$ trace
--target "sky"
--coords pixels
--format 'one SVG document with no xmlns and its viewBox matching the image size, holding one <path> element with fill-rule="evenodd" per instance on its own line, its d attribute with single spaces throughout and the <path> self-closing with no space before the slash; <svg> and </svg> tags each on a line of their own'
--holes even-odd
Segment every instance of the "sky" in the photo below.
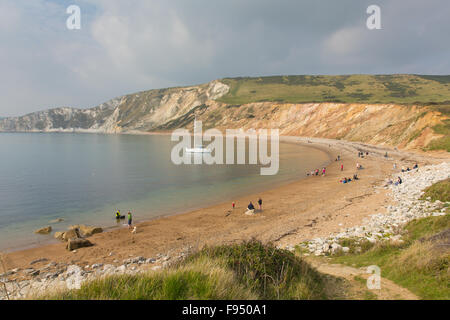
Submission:
<svg viewBox="0 0 450 320">
<path fill-rule="evenodd" d="M 382 74 L 403 73 L 426 74 L 450 74 L 450 1 L 446 0 L 308 0 L 101 0 L 0 0 L 0 116 L 17 116 L 44 109 L 64 106 L 88 108 L 122 95 L 150 89 L 199 84 L 223 77 L 310 74 Z M 379 5 L 381 12 L 381 29 L 368 30 L 366 22 L 370 15 L 366 12 L 369 5 Z M 65 11 L 72 4 L 80 7 L 80 30 L 67 29 L 66 22 L 70 15 Z"/>
</svg>

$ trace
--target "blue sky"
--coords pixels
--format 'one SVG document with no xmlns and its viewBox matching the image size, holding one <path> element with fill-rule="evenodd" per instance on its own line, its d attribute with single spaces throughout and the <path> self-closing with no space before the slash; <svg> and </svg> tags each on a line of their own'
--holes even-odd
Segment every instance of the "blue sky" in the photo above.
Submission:
<svg viewBox="0 0 450 320">
<path fill-rule="evenodd" d="M 94 106 L 120 95 L 153 88 L 204 83 L 221 77 L 291 74 L 413 73 L 428 74 L 450 74 L 450 2 L 446 0 L 339 0 L 306 1 L 296 0 L 230 0 L 226 1 L 186 0 L 90 0 L 66 1 L 32 0 L 0 0 L 0 69 L 2 73 L 0 83 L 0 116 L 15 116 L 53 107 L 66 106 L 85 108 Z M 67 30 L 66 25 L 66 8 L 73 3 L 81 8 L 81 30 Z M 370 30 L 366 29 L 367 7 L 372 4 L 380 5 L 382 30 Z"/>
</svg>

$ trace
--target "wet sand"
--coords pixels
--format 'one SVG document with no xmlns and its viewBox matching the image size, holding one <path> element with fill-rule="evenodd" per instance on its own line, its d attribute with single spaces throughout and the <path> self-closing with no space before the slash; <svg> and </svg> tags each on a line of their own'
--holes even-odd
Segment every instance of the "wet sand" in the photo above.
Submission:
<svg viewBox="0 0 450 320">
<path fill-rule="evenodd" d="M 139 256 L 154 257 L 159 253 L 176 253 L 189 246 L 195 249 L 207 245 L 234 243 L 255 238 L 264 242 L 271 241 L 278 245 L 295 244 L 308 239 L 324 236 L 361 223 L 363 218 L 375 213 L 384 212 L 384 206 L 389 204 L 390 200 L 383 188 L 379 188 L 390 174 L 394 172 L 393 163 L 397 163 L 397 169 L 403 165 L 412 167 L 416 161 L 420 166 L 450 160 L 448 153 L 425 154 L 417 154 L 398 151 L 388 148 L 341 141 L 315 138 L 282 137 L 283 141 L 300 143 L 326 151 L 332 159 L 341 156 L 341 161 L 332 161 L 327 168 L 325 176 L 308 177 L 267 191 L 243 196 L 235 200 L 237 207 L 233 210 L 230 202 L 223 203 L 186 213 L 155 219 L 137 224 L 137 233 L 133 235 L 127 227 L 123 227 L 89 237 L 94 246 L 70 252 L 65 249 L 65 243 L 58 243 L 4 254 L 3 258 L 6 269 L 19 268 L 29 268 L 31 261 L 42 258 L 49 259 L 45 262 L 34 264 L 34 269 L 51 262 L 84 265 L 98 263 L 120 265 L 123 259 Z M 256 210 L 256 215 L 248 216 L 243 214 L 250 200 L 256 205 L 259 196 L 263 199 L 263 211 Z M 357 172 L 360 180 L 345 184 L 339 183 L 340 178 L 351 177 Z M 370 155 L 362 159 L 357 156 L 358 150 L 368 151 Z M 356 170 L 356 163 L 363 164 L 364 170 Z M 389 158 L 383 157 L 387 150 Z M 339 170 L 342 163 L 345 170 Z"/>
</svg>

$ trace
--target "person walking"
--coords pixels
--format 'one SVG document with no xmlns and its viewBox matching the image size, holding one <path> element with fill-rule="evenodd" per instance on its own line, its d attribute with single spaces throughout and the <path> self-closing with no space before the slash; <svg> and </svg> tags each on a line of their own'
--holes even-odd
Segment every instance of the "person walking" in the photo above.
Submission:
<svg viewBox="0 0 450 320">
<path fill-rule="evenodd" d="M 262 211 L 262 200 L 260 197 L 258 201 L 260 211 Z"/>
<path fill-rule="evenodd" d="M 131 228 L 132 222 L 132 216 L 131 212 L 128 212 L 128 228 Z"/>
</svg>

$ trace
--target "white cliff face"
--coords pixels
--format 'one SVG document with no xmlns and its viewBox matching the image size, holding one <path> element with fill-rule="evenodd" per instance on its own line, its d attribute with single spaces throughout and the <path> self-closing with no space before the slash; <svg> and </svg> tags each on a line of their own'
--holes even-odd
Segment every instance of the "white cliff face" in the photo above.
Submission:
<svg viewBox="0 0 450 320">
<path fill-rule="evenodd" d="M 229 87 L 218 81 L 214 81 L 205 85 L 180 88 L 173 88 L 147 91 L 116 98 L 90 109 L 79 109 L 64 107 L 37 112 L 19 117 L 0 119 L 0 132 L 78 132 L 111 133 L 146 131 L 159 127 L 173 120 L 210 101 L 221 97 L 229 91 Z"/>
</svg>

